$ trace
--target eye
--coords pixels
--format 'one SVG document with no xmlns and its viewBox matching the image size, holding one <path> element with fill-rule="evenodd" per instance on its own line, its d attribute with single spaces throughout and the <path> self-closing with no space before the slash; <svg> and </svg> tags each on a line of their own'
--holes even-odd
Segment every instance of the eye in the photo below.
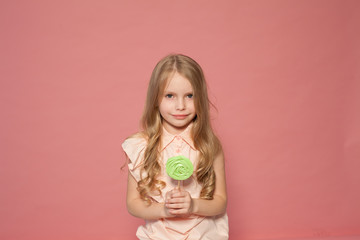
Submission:
<svg viewBox="0 0 360 240">
<path fill-rule="evenodd" d="M 167 94 L 166 93 L 165 98 L 173 98 L 173 94 Z"/>
<path fill-rule="evenodd" d="M 189 94 L 188 93 L 187 98 L 193 98 L 193 94 Z"/>
</svg>

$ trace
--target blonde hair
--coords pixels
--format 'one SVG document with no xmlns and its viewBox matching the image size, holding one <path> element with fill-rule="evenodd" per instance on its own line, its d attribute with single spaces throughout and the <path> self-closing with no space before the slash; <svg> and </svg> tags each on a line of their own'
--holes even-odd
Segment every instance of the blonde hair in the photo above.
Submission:
<svg viewBox="0 0 360 240">
<path fill-rule="evenodd" d="M 146 101 L 141 121 L 143 130 L 143 134 L 147 140 L 147 146 L 144 153 L 144 159 L 141 171 L 146 173 L 142 179 L 138 183 L 138 188 L 141 198 L 151 203 L 150 194 L 161 194 L 161 189 L 165 188 L 165 183 L 157 179 L 161 172 L 161 166 L 158 161 L 160 154 L 162 127 L 162 118 L 159 111 L 159 105 L 162 98 L 161 97 L 170 76 L 176 72 L 190 81 L 194 92 L 194 103 L 196 112 L 196 116 L 193 121 L 193 126 L 191 131 L 191 135 L 194 142 L 194 146 L 200 153 L 200 158 L 195 171 L 197 180 L 202 186 L 202 190 L 200 194 L 200 198 L 207 199 L 212 199 L 215 188 L 215 173 L 213 167 L 214 158 L 221 152 L 221 144 L 212 129 L 210 121 L 210 102 L 208 98 L 206 83 L 203 72 L 199 64 L 188 56 L 177 54 L 173 54 L 167 56 L 158 62 L 153 71 L 150 80 L 148 88 Z"/>
</svg>

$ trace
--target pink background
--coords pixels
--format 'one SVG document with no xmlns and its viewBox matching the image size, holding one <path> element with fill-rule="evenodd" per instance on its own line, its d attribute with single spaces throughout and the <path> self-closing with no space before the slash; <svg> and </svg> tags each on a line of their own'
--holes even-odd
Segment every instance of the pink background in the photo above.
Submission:
<svg viewBox="0 0 360 240">
<path fill-rule="evenodd" d="M 184 53 L 194 58 L 202 65 L 208 80 L 210 95 L 218 110 L 213 112 L 213 124 L 225 148 L 229 197 L 230 239 L 360 239 L 360 60 L 360 0 L 333 0 L 185 1 L 110 1 L 79 0 L 75 1 L 13 1 L 0 2 L 0 83 L 1 109 L 0 142 L 0 239 L 47 239 L 101 240 L 134 239 L 136 227 L 144 221 L 128 215 L 125 205 L 126 177 L 128 172 L 119 170 L 125 160 L 120 145 L 127 136 L 137 131 L 148 81 L 153 67 L 160 58 L 172 52 Z"/>
</svg>

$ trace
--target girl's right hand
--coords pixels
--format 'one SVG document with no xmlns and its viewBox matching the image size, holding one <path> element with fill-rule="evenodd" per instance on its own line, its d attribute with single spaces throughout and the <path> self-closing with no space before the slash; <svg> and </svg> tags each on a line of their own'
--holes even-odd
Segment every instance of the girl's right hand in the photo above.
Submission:
<svg viewBox="0 0 360 240">
<path fill-rule="evenodd" d="M 188 192 L 182 189 L 180 189 L 176 188 L 166 193 L 165 198 L 165 209 L 166 213 L 170 215 L 170 217 L 185 217 L 191 215 L 193 210 L 193 200 Z"/>
</svg>

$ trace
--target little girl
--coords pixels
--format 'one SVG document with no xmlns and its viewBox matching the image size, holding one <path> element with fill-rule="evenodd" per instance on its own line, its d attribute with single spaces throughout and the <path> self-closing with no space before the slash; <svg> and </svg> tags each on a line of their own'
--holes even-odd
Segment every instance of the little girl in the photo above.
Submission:
<svg viewBox="0 0 360 240">
<path fill-rule="evenodd" d="M 152 73 L 148 89 L 142 120 L 143 131 L 128 138 L 122 145 L 129 161 L 128 165 L 129 169 L 127 193 L 127 207 L 130 214 L 146 220 L 146 224 L 139 227 L 136 234 L 139 239 L 144 240 L 154 239 L 159 240 L 189 240 L 210 239 L 217 240 L 228 239 L 228 220 L 226 212 L 227 198 L 223 154 L 220 142 L 212 130 L 209 117 L 209 103 L 206 84 L 202 70 L 198 63 L 189 57 L 177 54 L 165 57 L 158 63 Z M 181 155 L 189 158 L 194 167 L 194 174 L 178 186 L 178 181 L 172 179 L 166 174 L 165 165 L 168 158 Z"/>
</svg>

